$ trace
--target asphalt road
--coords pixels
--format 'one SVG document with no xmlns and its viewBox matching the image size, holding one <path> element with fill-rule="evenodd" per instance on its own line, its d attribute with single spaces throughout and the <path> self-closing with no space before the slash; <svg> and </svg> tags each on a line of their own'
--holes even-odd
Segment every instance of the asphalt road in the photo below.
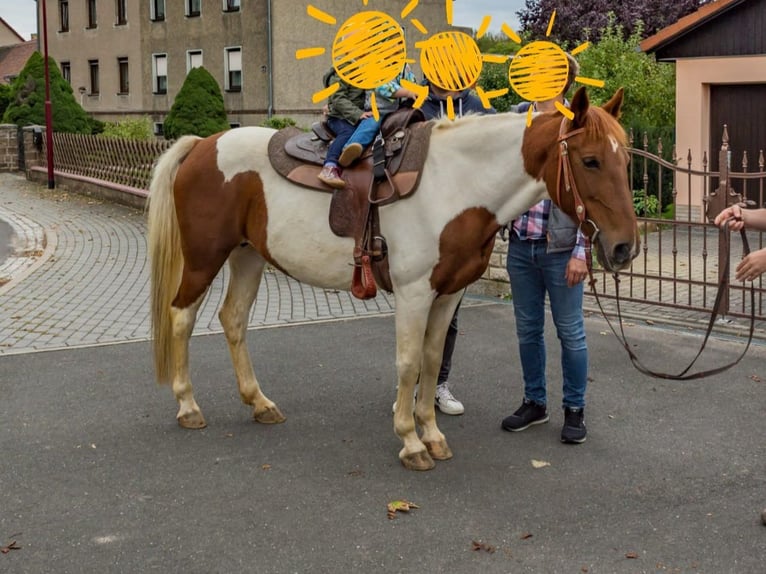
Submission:
<svg viewBox="0 0 766 574">
<path fill-rule="evenodd" d="M 587 319 L 591 361 L 586 444 L 561 445 L 560 376 L 554 335 L 549 350 L 551 422 L 514 435 L 500 430 L 500 420 L 519 405 L 522 388 L 510 305 L 496 304 L 464 307 L 451 384 L 467 408 L 463 417 L 438 416 L 455 456 L 427 473 L 408 472 L 399 464 L 390 411 L 395 389 L 393 318 L 389 316 L 253 330 L 248 336 L 260 382 L 289 419 L 283 425 L 263 426 L 251 423 L 249 410 L 239 402 L 223 335 L 198 336 L 192 340 L 192 365 L 196 396 L 210 426 L 202 431 L 181 430 L 174 421 L 176 409 L 170 390 L 154 385 L 148 342 L 0 356 L 0 547 L 15 540 L 20 548 L 0 555 L 0 573 L 158 572 L 221 573 L 359 572 L 636 573 L 642 572 L 763 573 L 766 531 L 759 518 L 766 501 L 764 420 L 766 413 L 766 347 L 758 345 L 730 372 L 697 382 L 673 383 L 640 376 L 600 319 Z M 638 352 L 657 368 L 675 370 L 699 347 L 700 337 L 636 325 L 627 328 Z M 703 368 L 737 356 L 742 341 L 711 340 Z M 385 505 L 400 498 L 415 502 L 420 508 L 388 520 Z M 533 460 L 550 464 L 536 469 Z"/>
</svg>

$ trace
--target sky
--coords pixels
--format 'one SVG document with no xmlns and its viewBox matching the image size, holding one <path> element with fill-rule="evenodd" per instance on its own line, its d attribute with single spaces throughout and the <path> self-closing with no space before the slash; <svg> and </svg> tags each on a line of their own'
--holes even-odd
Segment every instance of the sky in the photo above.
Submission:
<svg viewBox="0 0 766 574">
<path fill-rule="evenodd" d="M 502 23 L 506 23 L 517 32 L 519 27 L 516 12 L 524 8 L 525 0 L 455 0 L 453 4 L 453 25 L 478 28 L 485 15 L 492 16 L 491 31 L 498 32 Z M 23 37 L 28 40 L 36 30 L 36 2 L 32 0 L 0 0 L 0 16 Z M 55 9 L 56 2 L 48 2 L 47 9 Z M 316 0 L 312 3 L 320 5 L 322 0 Z"/>
</svg>

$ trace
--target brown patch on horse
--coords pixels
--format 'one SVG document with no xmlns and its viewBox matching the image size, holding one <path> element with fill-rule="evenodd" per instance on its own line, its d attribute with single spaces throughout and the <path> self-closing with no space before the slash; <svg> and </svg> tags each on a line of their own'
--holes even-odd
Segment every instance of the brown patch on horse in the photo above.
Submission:
<svg viewBox="0 0 766 574">
<path fill-rule="evenodd" d="M 229 181 L 225 181 L 223 172 L 214 168 L 217 160 L 217 141 L 221 134 L 217 134 L 199 142 L 180 166 L 174 184 L 174 198 L 180 231 L 184 265 L 180 287 L 173 303 L 174 307 L 185 308 L 195 301 L 208 287 L 227 259 L 232 250 L 245 241 L 249 241 L 264 258 L 270 261 L 266 239 L 268 217 L 261 178 L 256 172 L 240 172 Z"/>
<path fill-rule="evenodd" d="M 439 261 L 431 272 L 430 282 L 433 289 L 440 294 L 453 294 L 480 278 L 488 266 L 497 233 L 500 226 L 494 214 L 482 207 L 473 207 L 464 211 L 447 224 L 441 234 L 439 244 Z"/>
</svg>

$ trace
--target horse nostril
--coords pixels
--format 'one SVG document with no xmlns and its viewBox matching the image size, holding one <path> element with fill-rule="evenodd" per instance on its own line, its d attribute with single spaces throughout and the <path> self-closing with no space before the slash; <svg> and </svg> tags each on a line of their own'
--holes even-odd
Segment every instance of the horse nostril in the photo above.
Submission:
<svg viewBox="0 0 766 574">
<path fill-rule="evenodd" d="M 614 248 L 613 259 L 616 263 L 621 265 L 630 261 L 631 259 L 631 247 L 629 243 L 619 243 Z"/>
</svg>

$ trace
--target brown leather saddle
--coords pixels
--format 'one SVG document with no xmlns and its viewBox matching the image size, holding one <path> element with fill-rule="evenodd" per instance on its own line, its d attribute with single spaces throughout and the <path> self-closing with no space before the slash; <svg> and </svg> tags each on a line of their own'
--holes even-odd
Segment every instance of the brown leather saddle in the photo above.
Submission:
<svg viewBox="0 0 766 574">
<path fill-rule="evenodd" d="M 333 189 L 318 179 L 329 146 L 334 136 L 324 124 L 315 124 L 310 132 L 304 132 L 294 127 L 285 128 L 275 133 L 269 143 L 268 152 L 271 163 L 277 172 L 298 185 L 332 194 L 329 216 L 330 229 L 339 237 L 351 237 L 355 240 L 352 294 L 359 299 L 373 298 L 377 293 L 376 284 L 390 292 L 392 287 L 388 266 L 386 241 L 380 230 L 378 208 L 409 196 L 417 189 L 428 149 L 432 122 L 426 122 L 421 111 L 416 109 L 402 109 L 390 114 L 384 119 L 379 136 L 353 165 L 343 169 L 342 176 L 346 183 L 344 189 Z"/>
</svg>

